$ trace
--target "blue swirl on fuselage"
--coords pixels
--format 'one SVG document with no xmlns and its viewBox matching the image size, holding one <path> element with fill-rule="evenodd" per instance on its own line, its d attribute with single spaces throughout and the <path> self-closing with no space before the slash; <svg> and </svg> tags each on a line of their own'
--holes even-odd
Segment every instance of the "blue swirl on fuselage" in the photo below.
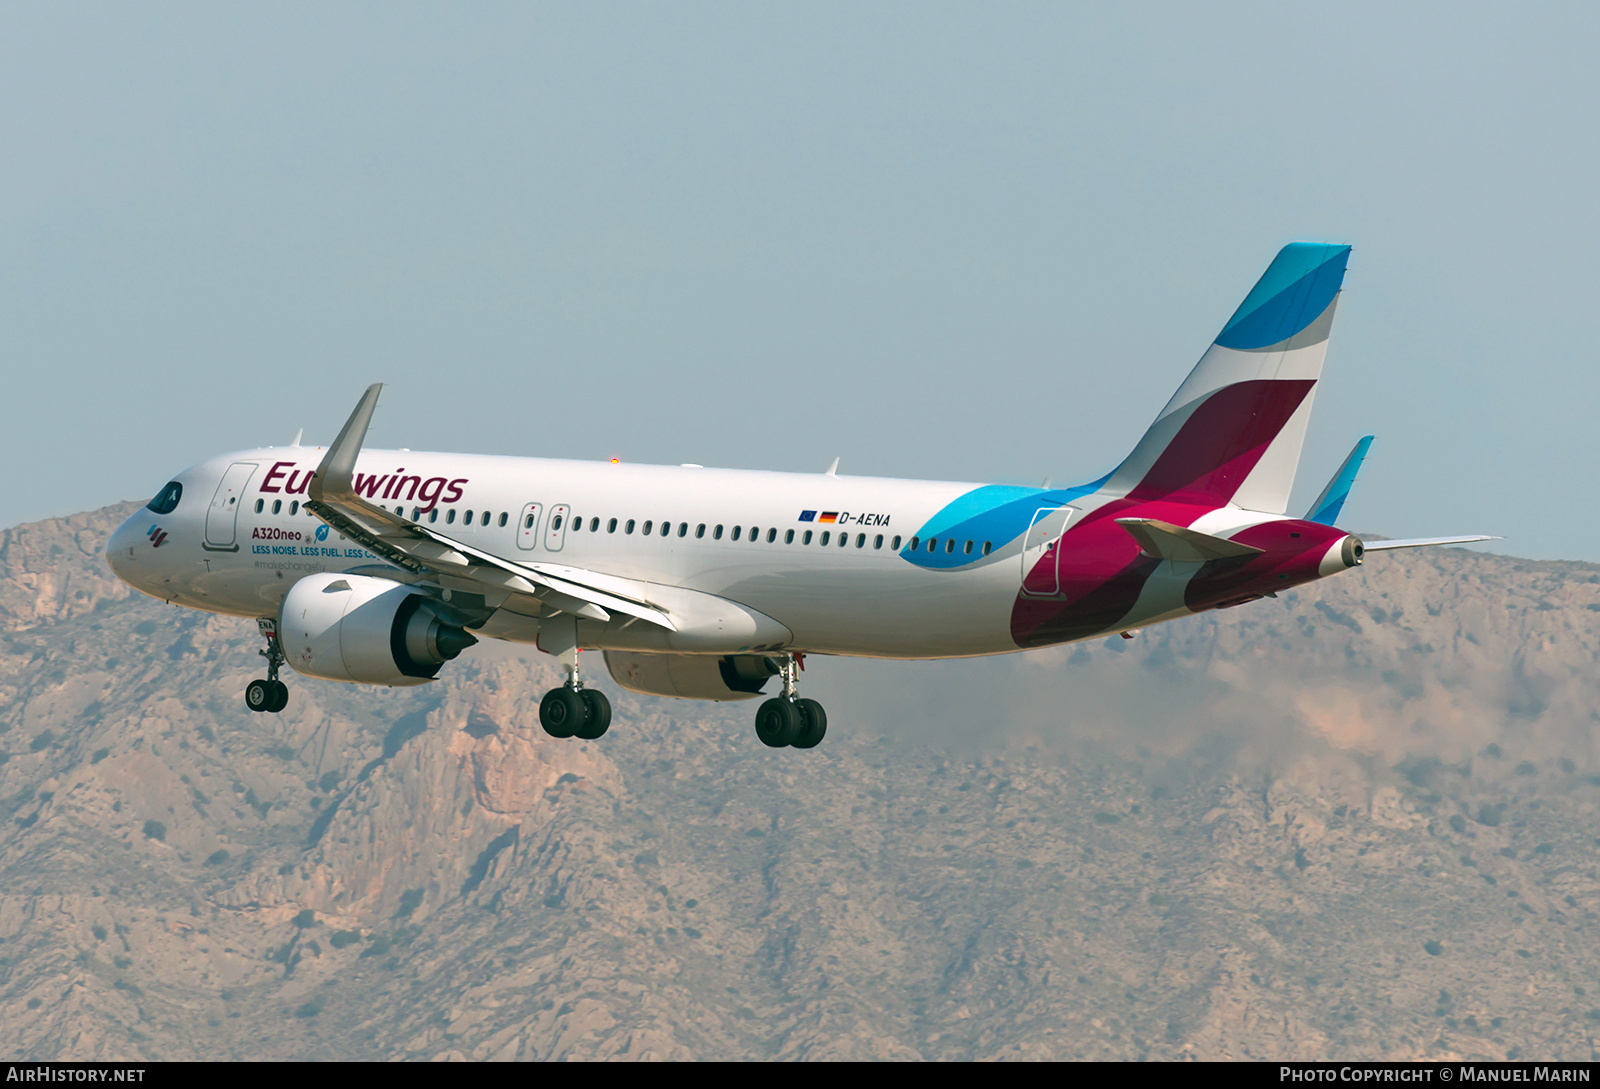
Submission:
<svg viewBox="0 0 1600 1089">
<path fill-rule="evenodd" d="M 1064 489 L 1050 489 L 1010 485 L 987 485 L 976 488 L 948 504 L 925 523 L 917 533 L 918 547 L 914 552 L 908 543 L 899 556 L 914 565 L 928 569 L 943 570 L 967 567 L 984 561 L 981 552 L 983 542 L 990 542 L 996 550 L 1026 533 L 1039 509 L 1063 506 L 1097 490 L 1110 478 L 1108 474 L 1095 482 Z M 952 553 L 945 551 L 945 542 L 952 538 L 962 542 L 975 541 L 975 554 L 965 554 L 960 546 Z M 929 551 L 926 544 L 931 539 L 937 542 L 937 551 Z"/>
</svg>

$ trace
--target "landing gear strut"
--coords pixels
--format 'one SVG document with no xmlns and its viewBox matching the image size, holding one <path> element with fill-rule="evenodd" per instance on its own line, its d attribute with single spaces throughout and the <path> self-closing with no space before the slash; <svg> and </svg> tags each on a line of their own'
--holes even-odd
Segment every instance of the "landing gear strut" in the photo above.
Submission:
<svg viewBox="0 0 1600 1089">
<path fill-rule="evenodd" d="M 608 729 L 611 718 L 611 707 L 608 699 L 601 691 L 584 688 L 577 660 L 578 650 L 574 650 L 560 656 L 569 675 L 564 686 L 549 691 L 540 703 L 540 722 L 544 730 L 553 737 L 592 740 L 601 737 Z"/>
<path fill-rule="evenodd" d="M 258 621 L 258 629 L 267 642 L 267 648 L 258 652 L 268 663 L 268 678 L 254 680 L 247 685 L 245 696 L 246 707 L 251 711 L 278 713 L 286 707 L 288 696 L 287 688 L 278 678 L 279 669 L 287 661 L 278 639 L 274 620 L 261 617 Z"/>
<path fill-rule="evenodd" d="M 781 694 L 762 703 L 756 714 L 755 725 L 758 738 L 769 747 L 790 747 L 809 749 L 820 743 L 827 730 L 827 715 L 818 701 L 798 697 L 798 674 L 803 668 L 803 655 L 796 653 L 784 656 L 781 669 L 783 689 Z"/>
</svg>

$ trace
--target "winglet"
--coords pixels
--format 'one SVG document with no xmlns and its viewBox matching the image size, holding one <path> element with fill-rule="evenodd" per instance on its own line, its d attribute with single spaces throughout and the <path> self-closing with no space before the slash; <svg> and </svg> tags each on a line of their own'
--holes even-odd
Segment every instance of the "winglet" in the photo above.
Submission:
<svg viewBox="0 0 1600 1089">
<path fill-rule="evenodd" d="M 1334 525 L 1350 493 L 1359 470 L 1375 437 L 1370 435 L 1361 438 L 1310 507 L 1304 520 L 1326 525 Z"/>
<path fill-rule="evenodd" d="M 366 391 L 315 472 L 307 489 L 308 499 L 321 503 L 325 496 L 336 497 L 354 493 L 353 470 L 377 404 L 383 383 L 373 383 Z"/>
</svg>

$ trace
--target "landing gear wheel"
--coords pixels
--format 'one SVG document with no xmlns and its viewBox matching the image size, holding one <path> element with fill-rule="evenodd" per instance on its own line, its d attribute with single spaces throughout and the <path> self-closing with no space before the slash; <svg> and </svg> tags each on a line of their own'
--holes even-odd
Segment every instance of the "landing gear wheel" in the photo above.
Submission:
<svg viewBox="0 0 1600 1089">
<path fill-rule="evenodd" d="M 559 738 L 570 738 L 584 727 L 587 717 L 587 708 L 579 691 L 569 687 L 560 687 L 552 690 L 545 695 L 540 706 L 540 723 L 547 734 Z"/>
<path fill-rule="evenodd" d="M 277 634 L 276 623 L 272 618 L 257 618 L 258 632 L 266 639 L 267 647 L 257 653 L 268 660 L 267 678 L 253 681 L 247 686 L 245 695 L 246 705 L 251 711 L 274 713 L 282 711 L 287 705 L 288 695 L 286 686 L 277 679 L 279 670 L 286 662 Z"/>
<path fill-rule="evenodd" d="M 799 749 L 813 748 L 822 741 L 827 729 L 827 715 L 821 704 L 814 700 L 802 698 L 795 701 L 795 706 L 800 715 L 801 721 L 790 744 Z"/>
<path fill-rule="evenodd" d="M 758 710 L 755 721 L 757 735 L 764 745 L 776 748 L 791 745 L 802 723 L 802 715 L 793 701 L 783 697 L 774 697 L 764 702 Z"/>
<path fill-rule="evenodd" d="M 574 735 L 580 739 L 591 740 L 597 739 L 606 733 L 611 719 L 611 709 L 608 698 L 600 691 L 592 689 L 582 689 L 579 693 L 586 712 L 583 723 L 575 730 Z"/>
<path fill-rule="evenodd" d="M 258 679 L 250 682 L 247 686 L 245 693 L 245 702 L 248 709 L 255 712 L 265 712 L 273 709 L 276 696 L 272 681 Z"/>
</svg>

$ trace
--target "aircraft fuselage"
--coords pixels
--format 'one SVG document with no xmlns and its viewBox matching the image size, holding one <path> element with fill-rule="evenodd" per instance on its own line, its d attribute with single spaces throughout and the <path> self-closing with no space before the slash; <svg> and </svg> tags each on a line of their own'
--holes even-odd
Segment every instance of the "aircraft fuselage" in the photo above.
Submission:
<svg viewBox="0 0 1600 1089">
<path fill-rule="evenodd" d="M 1066 489 L 364 449 L 354 475 L 356 490 L 371 502 L 508 561 L 556 564 L 656 586 L 664 602 L 685 589 L 736 603 L 774 621 L 783 631 L 729 630 L 725 641 L 699 631 L 690 645 L 648 625 L 579 620 L 579 642 L 589 648 L 726 653 L 780 649 L 892 659 L 987 655 L 1112 633 L 1271 593 L 1351 566 L 1341 559 L 1345 534 L 1328 526 L 1233 507 L 1109 496 L 1092 485 Z M 375 572 L 382 558 L 331 530 L 304 508 L 307 485 L 323 453 L 319 448 L 288 447 L 227 454 L 178 475 L 183 499 L 166 515 L 143 509 L 119 528 L 107 552 L 118 574 L 142 591 L 179 605 L 240 616 L 275 617 L 288 588 L 308 574 Z M 1265 548 L 1254 558 L 1180 561 L 1149 556 L 1115 518 L 1149 518 Z M 494 637 L 535 642 L 540 619 L 503 611 L 479 630 Z"/>
</svg>

